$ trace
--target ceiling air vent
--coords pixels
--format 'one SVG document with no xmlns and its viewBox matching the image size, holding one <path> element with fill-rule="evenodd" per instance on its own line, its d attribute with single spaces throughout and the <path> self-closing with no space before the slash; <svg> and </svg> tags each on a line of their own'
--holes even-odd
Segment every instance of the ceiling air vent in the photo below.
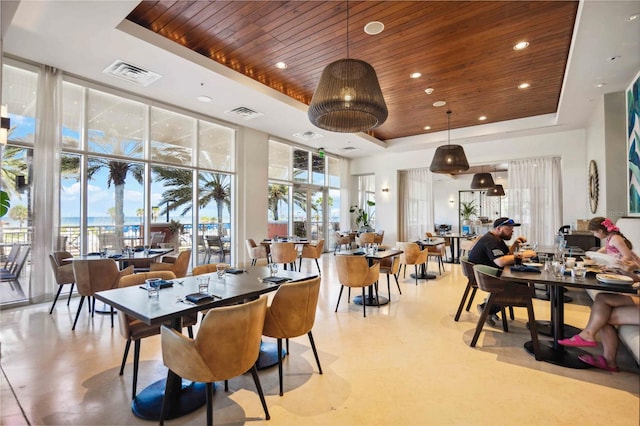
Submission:
<svg viewBox="0 0 640 426">
<path fill-rule="evenodd" d="M 302 132 L 294 134 L 293 135 L 293 136 L 301 139 L 306 140 L 318 139 L 323 137 L 323 135 L 316 133 L 312 131 L 304 131 L 306 132 Z"/>
<path fill-rule="evenodd" d="M 264 115 L 251 109 L 246 107 L 238 107 L 233 109 L 225 111 L 226 114 L 234 115 L 241 118 L 245 120 L 250 120 L 257 117 Z"/>
<path fill-rule="evenodd" d="M 163 76 L 159 74 L 155 73 L 125 62 L 121 60 L 116 60 L 109 66 L 102 71 L 105 73 L 141 86 L 145 87 L 156 81 Z"/>
</svg>

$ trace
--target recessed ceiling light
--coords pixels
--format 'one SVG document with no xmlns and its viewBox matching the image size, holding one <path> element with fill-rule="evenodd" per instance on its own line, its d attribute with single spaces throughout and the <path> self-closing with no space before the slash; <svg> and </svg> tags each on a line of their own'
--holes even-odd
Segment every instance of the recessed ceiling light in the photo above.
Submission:
<svg viewBox="0 0 640 426">
<path fill-rule="evenodd" d="M 197 99 L 198 100 L 201 102 L 208 103 L 212 101 L 212 98 L 208 96 L 202 95 L 200 96 L 198 96 Z"/>
<path fill-rule="evenodd" d="M 485 116 L 480 116 L 478 119 L 478 120 L 483 121 L 487 119 L 487 117 Z"/>
<path fill-rule="evenodd" d="M 425 125 L 424 130 L 430 130 L 431 128 L 431 126 L 426 126 Z"/>
<path fill-rule="evenodd" d="M 446 101 L 437 101 L 433 103 L 433 106 L 436 107 L 441 107 L 446 105 Z"/>
<path fill-rule="evenodd" d="M 634 14 L 629 16 L 625 19 L 630 22 L 636 20 L 639 16 L 640 18 L 640 14 Z"/>
<path fill-rule="evenodd" d="M 529 43 L 525 41 L 521 41 L 514 45 L 513 48 L 515 50 L 522 50 L 528 47 L 529 45 Z"/>
<path fill-rule="evenodd" d="M 410 78 L 415 79 L 420 77 L 423 75 L 419 72 L 414 72 L 410 74 Z"/>
<path fill-rule="evenodd" d="M 432 88 L 427 88 L 426 90 L 425 88 L 425 93 L 429 95 L 431 95 L 434 91 L 434 89 Z"/>
<path fill-rule="evenodd" d="M 598 82 L 600 83 L 595 84 L 595 87 L 600 88 L 604 87 L 605 85 L 606 87 L 606 83 L 602 82 Z"/>
<path fill-rule="evenodd" d="M 283 62 L 278 62 L 275 64 L 276 68 L 281 69 L 285 69 L 287 68 L 287 64 Z"/>
<path fill-rule="evenodd" d="M 520 89 L 526 89 L 530 87 L 530 84 L 528 83 L 522 83 L 517 87 Z"/>
<path fill-rule="evenodd" d="M 372 35 L 376 35 L 381 33 L 384 29 L 384 24 L 378 21 L 374 21 L 367 23 L 364 27 L 364 32 L 367 34 Z"/>
</svg>

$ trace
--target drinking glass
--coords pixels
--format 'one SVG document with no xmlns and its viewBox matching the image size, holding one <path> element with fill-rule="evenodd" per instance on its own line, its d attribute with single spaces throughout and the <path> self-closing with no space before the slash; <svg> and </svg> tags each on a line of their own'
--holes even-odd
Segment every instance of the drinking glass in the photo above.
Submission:
<svg viewBox="0 0 640 426">
<path fill-rule="evenodd" d="M 520 266 L 522 265 L 523 253 L 519 248 L 515 253 L 514 251 L 514 260 L 515 266 Z"/>
<path fill-rule="evenodd" d="M 224 279 L 226 273 L 227 265 L 223 263 L 220 263 L 216 265 L 216 267 L 217 275 L 219 279 Z"/>
<path fill-rule="evenodd" d="M 148 297 L 152 299 L 158 299 L 159 297 L 159 292 L 161 279 L 157 278 L 153 278 L 149 279 L 145 279 L 145 285 L 148 292 Z"/>
<path fill-rule="evenodd" d="M 564 275 L 565 267 L 564 263 L 560 261 L 556 260 L 555 259 L 552 263 L 552 270 L 555 277 L 561 277 Z"/>
<path fill-rule="evenodd" d="M 278 264 L 276 263 L 270 263 L 269 266 L 269 268 L 271 276 L 276 276 L 276 275 L 278 271 Z"/>
<path fill-rule="evenodd" d="M 208 276 L 199 276 L 197 277 L 198 291 L 199 293 L 208 294 L 209 278 Z"/>
<path fill-rule="evenodd" d="M 586 273 L 586 269 L 583 265 L 582 267 L 577 266 L 572 269 L 572 274 L 573 278 L 577 281 L 581 281 L 585 279 Z"/>
<path fill-rule="evenodd" d="M 106 258 L 107 256 L 107 248 L 102 248 L 100 251 L 100 257 L 102 258 Z"/>
</svg>

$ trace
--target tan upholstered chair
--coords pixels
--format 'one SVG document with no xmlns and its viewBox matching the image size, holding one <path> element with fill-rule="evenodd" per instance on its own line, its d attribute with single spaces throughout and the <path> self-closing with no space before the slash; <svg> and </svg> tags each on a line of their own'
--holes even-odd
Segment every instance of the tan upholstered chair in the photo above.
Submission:
<svg viewBox="0 0 640 426">
<path fill-rule="evenodd" d="M 123 375 L 130 347 L 131 341 L 135 342 L 134 347 L 133 377 L 132 384 L 132 399 L 135 399 L 136 394 L 138 371 L 141 343 L 141 339 L 160 334 L 160 325 L 149 325 L 135 318 L 130 316 L 119 310 L 118 315 L 119 328 L 122 336 L 127 340 L 123 356 L 119 375 Z M 139 286 L 144 284 L 146 279 L 155 278 L 159 278 L 165 280 L 172 280 L 176 278 L 172 271 L 158 271 L 154 272 L 139 273 L 123 276 L 119 282 L 119 287 Z M 183 317 L 183 326 L 188 328 L 189 335 L 193 338 L 193 331 L 192 326 L 196 324 L 197 320 L 197 313 Z"/>
<path fill-rule="evenodd" d="M 193 268 L 192 273 L 193 277 L 194 276 L 211 273 L 216 273 L 217 271 L 217 265 L 219 264 L 206 264 L 204 265 L 199 265 Z M 225 264 L 227 268 L 227 270 L 230 266 L 231 265 Z"/>
<path fill-rule="evenodd" d="M 351 247 L 352 239 L 351 235 L 344 235 L 344 236 L 339 232 L 335 232 L 334 237 L 335 240 L 334 253 L 335 256 L 336 251 L 342 248 L 342 246 L 346 246 L 347 250 Z"/>
<path fill-rule="evenodd" d="M 186 276 L 188 270 L 191 254 L 191 249 L 187 249 L 179 254 L 174 263 L 167 263 L 163 262 L 151 263 L 149 270 L 150 272 L 163 271 L 170 271 L 174 273 L 177 279 Z"/>
<path fill-rule="evenodd" d="M 409 242 L 398 242 L 397 245 L 400 250 L 404 250 L 400 257 L 400 262 L 404 267 L 404 273 L 406 277 L 406 269 L 407 265 L 412 265 L 414 266 L 416 286 L 418 283 L 418 266 L 423 265 L 427 262 L 428 252 L 427 247 L 421 251 L 417 243 Z"/>
<path fill-rule="evenodd" d="M 275 242 L 271 244 L 271 260 L 273 263 L 284 264 L 285 268 L 289 264 L 292 271 L 295 270 L 295 265 L 298 255 L 294 242 Z"/>
<path fill-rule="evenodd" d="M 96 292 L 110 289 L 117 288 L 121 277 L 132 274 L 134 267 L 130 266 L 120 272 L 114 259 L 105 259 L 79 260 L 73 261 L 73 266 L 74 276 L 78 292 L 81 296 L 75 319 L 72 328 L 74 330 L 80 314 L 85 297 L 89 297 L 90 309 L 93 317 L 95 310 L 95 298 L 92 297 Z M 113 328 L 113 308 L 111 308 L 111 325 Z"/>
<path fill-rule="evenodd" d="M 466 307 L 466 311 L 469 311 L 477 291 L 477 285 L 473 268 L 474 264 L 469 261 L 467 256 L 462 256 L 460 260 L 462 271 L 464 275 L 468 281 L 461 300 L 456 314 L 453 321 L 458 321 L 460 317 L 463 308 L 467 299 L 470 291 L 471 293 Z"/>
<path fill-rule="evenodd" d="M 437 263 L 439 275 L 442 275 L 442 271 L 446 271 L 444 263 L 444 259 L 446 258 L 446 245 L 443 243 L 435 246 L 427 246 L 426 248 L 428 251 L 428 258 L 435 259 Z"/>
<path fill-rule="evenodd" d="M 242 375 L 250 369 L 265 413 L 266 421 L 270 417 L 255 364 L 258 358 L 266 310 L 267 298 L 261 297 L 253 301 L 232 306 L 210 309 L 200 325 L 198 333 L 195 339 L 188 338 L 172 329 L 162 326 L 161 331 L 162 354 L 164 365 L 180 377 L 197 382 L 206 383 L 207 391 L 207 425 L 213 425 L 213 382 L 226 380 Z M 163 401 L 160 424 L 162 424 L 168 407 L 166 397 Z"/>
<path fill-rule="evenodd" d="M 366 233 L 361 233 L 359 236 L 359 246 L 362 247 L 368 244 L 372 244 L 375 243 L 376 238 L 377 234 L 374 232 L 364 232 Z"/>
<path fill-rule="evenodd" d="M 380 260 L 380 274 L 385 274 L 387 277 L 389 300 L 391 300 L 390 289 L 390 274 L 394 277 L 396 284 L 400 294 L 402 294 L 400 286 L 399 287 L 398 277 L 400 266 L 400 256 L 395 256 L 392 258 L 385 258 Z"/>
<path fill-rule="evenodd" d="M 508 331 L 506 316 L 504 310 L 504 306 L 511 306 L 526 307 L 528 314 L 528 321 L 534 353 L 536 360 L 540 359 L 540 349 L 532 299 L 535 297 L 535 289 L 533 283 L 527 284 L 514 283 L 500 280 L 497 276 L 499 269 L 484 265 L 473 265 L 474 273 L 478 287 L 489 294 L 486 304 L 478 321 L 474 335 L 470 344 L 471 347 L 475 347 L 481 331 L 493 305 L 499 305 L 502 309 L 502 318 L 504 331 Z"/>
<path fill-rule="evenodd" d="M 267 309 L 263 331 L 262 335 L 277 339 L 279 382 L 279 395 L 283 396 L 282 339 L 286 339 L 286 351 L 289 355 L 289 338 L 294 338 L 307 334 L 309 339 L 320 374 L 323 374 L 311 330 L 314 324 L 320 284 L 320 277 L 304 281 L 282 284 L 278 289 L 270 305 Z"/>
<path fill-rule="evenodd" d="M 324 244 L 324 239 L 320 239 L 315 245 L 311 244 L 303 245 L 302 252 L 300 258 L 298 270 L 301 270 L 302 260 L 304 258 L 310 259 L 314 259 L 318 270 L 319 274 L 321 274 L 321 270 L 319 265 L 318 260 L 321 256 L 323 252 Z"/>
<path fill-rule="evenodd" d="M 253 239 L 246 239 L 245 243 L 249 256 L 251 260 L 251 266 L 255 266 L 258 260 L 264 259 L 268 261 L 268 255 L 266 247 L 262 245 L 257 245 Z"/>
<path fill-rule="evenodd" d="M 350 289 L 353 287 L 362 287 L 363 309 L 363 313 L 366 318 L 365 288 L 376 283 L 379 277 L 380 266 L 379 263 L 374 263 L 371 267 L 364 256 L 348 255 L 339 255 L 335 257 L 339 280 L 341 284 L 338 301 L 336 306 L 335 313 L 337 311 L 344 286 L 348 286 L 348 304 L 350 297 Z M 376 290 L 376 299 L 377 297 L 377 288 Z"/>
<path fill-rule="evenodd" d="M 69 305 L 75 284 L 75 279 L 73 271 L 73 266 L 71 262 L 63 262 L 64 259 L 73 258 L 72 254 L 67 251 L 55 251 L 49 254 L 49 258 L 56 282 L 59 287 L 51 307 L 49 314 L 51 315 L 64 285 L 71 284 L 71 287 L 68 298 L 67 305 Z"/>
<path fill-rule="evenodd" d="M 384 230 L 383 230 L 376 233 L 374 239 L 374 243 L 379 245 L 382 244 L 384 236 Z"/>
</svg>

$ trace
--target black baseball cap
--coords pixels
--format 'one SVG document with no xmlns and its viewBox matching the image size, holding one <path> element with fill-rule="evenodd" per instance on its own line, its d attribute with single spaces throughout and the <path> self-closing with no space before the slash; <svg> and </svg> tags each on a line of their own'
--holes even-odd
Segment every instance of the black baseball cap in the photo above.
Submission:
<svg viewBox="0 0 640 426">
<path fill-rule="evenodd" d="M 505 217 L 501 217 L 494 221 L 493 226 L 495 228 L 502 226 L 511 226 L 516 227 L 521 226 L 521 224 L 516 222 L 512 219 Z"/>
</svg>

